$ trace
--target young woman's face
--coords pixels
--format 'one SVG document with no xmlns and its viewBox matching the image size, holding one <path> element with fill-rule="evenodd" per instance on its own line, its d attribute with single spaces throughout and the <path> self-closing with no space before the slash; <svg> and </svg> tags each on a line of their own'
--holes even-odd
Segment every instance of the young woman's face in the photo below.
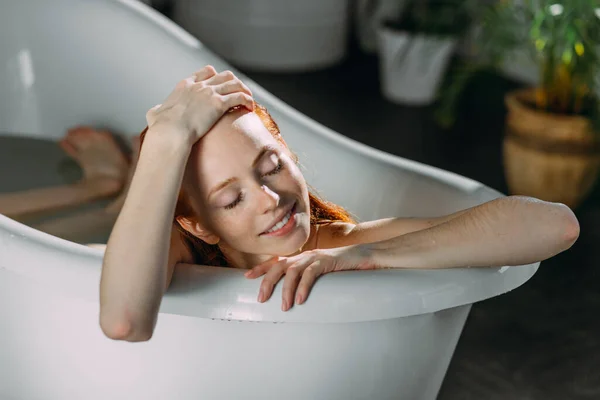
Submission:
<svg viewBox="0 0 600 400">
<path fill-rule="evenodd" d="M 308 190 L 304 177 L 286 149 L 275 140 L 256 114 L 242 109 L 226 114 L 193 148 L 187 167 L 185 184 L 192 198 L 192 205 L 200 219 L 200 225 L 219 239 L 219 245 L 242 253 L 265 255 L 288 255 L 294 253 L 307 242 L 310 232 L 310 216 Z"/>
</svg>

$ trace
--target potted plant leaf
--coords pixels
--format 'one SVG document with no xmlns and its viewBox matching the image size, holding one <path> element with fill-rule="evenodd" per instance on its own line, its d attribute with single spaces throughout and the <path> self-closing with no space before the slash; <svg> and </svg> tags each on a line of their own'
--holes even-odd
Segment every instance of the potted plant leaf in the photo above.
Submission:
<svg viewBox="0 0 600 400">
<path fill-rule="evenodd" d="M 468 29 L 470 20 L 470 0 L 410 0 L 399 12 L 397 18 L 386 19 L 378 28 L 378 44 L 381 90 L 383 95 L 391 101 L 404 104 L 419 105 L 429 104 L 434 100 L 439 84 L 459 40 Z"/>
<path fill-rule="evenodd" d="M 511 92 L 505 96 L 507 113 L 503 143 L 503 161 L 506 180 L 510 192 L 563 203 L 574 208 L 582 202 L 595 184 L 600 166 L 600 46 L 600 14 L 598 2 L 594 0 L 570 0 L 559 5 L 555 0 L 523 0 L 521 1 L 503 1 L 483 9 L 481 30 L 476 41 L 477 61 L 458 71 L 443 94 L 436 117 L 443 125 L 450 126 L 453 122 L 457 103 L 463 88 L 475 72 L 484 69 L 500 70 L 517 52 L 521 54 L 525 48 L 539 70 L 539 85 Z"/>
</svg>

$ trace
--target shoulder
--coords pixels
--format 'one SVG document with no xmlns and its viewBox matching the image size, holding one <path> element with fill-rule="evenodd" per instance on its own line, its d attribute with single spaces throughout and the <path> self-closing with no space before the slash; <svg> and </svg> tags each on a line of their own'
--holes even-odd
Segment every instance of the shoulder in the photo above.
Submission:
<svg viewBox="0 0 600 400">
<path fill-rule="evenodd" d="M 341 222 L 332 222 L 321 224 L 315 226 L 315 247 L 322 249 L 340 247 L 345 246 L 344 242 L 345 242 L 357 225 L 351 223 Z"/>
<path fill-rule="evenodd" d="M 180 230 L 175 222 L 172 227 L 169 256 L 169 265 L 173 266 L 178 263 L 184 263 L 191 264 L 195 263 L 195 259 L 193 247 L 191 242 Z"/>
<path fill-rule="evenodd" d="M 427 229 L 446 221 L 450 217 L 441 217 L 439 218 L 387 218 L 376 220 L 363 222 L 356 224 L 336 222 L 323 225 L 319 228 L 318 239 L 318 248 L 332 248 L 367 243 L 379 242 L 420 230 Z"/>
</svg>

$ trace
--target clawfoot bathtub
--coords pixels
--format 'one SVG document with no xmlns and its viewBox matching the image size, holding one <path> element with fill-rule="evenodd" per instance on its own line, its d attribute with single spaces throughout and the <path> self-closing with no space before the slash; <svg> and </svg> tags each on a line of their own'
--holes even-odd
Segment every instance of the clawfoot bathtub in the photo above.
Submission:
<svg viewBox="0 0 600 400">
<path fill-rule="evenodd" d="M 280 311 L 281 287 L 267 304 L 256 303 L 259 281 L 247 281 L 239 270 L 205 267 L 176 268 L 172 286 L 163 299 L 155 335 L 146 343 L 113 342 L 102 335 L 98 322 L 98 290 L 103 252 L 45 234 L 0 215 L 0 398 L 37 400 L 94 399 L 414 399 L 435 399 L 472 303 L 508 292 L 527 281 L 537 270 L 538 264 L 509 268 L 464 269 L 433 271 L 366 271 L 329 274 L 318 281 L 307 303 L 285 313 Z M 120 132 L 137 133 L 144 127 L 146 110 L 162 100 L 181 78 L 209 63 L 219 70 L 232 69 L 192 37 L 154 11 L 134 0 L 3 0 L 0 15 L 0 133 L 57 139 L 67 128 L 77 124 L 98 124 Z M 347 207 L 362 220 L 393 216 L 436 216 L 494 199 L 502 195 L 472 180 L 380 152 L 339 135 L 294 110 L 246 78 L 258 101 L 270 109 L 291 148 L 300 155 L 308 182 L 326 198 Z M 0 159 L 0 174 L 16 173 Z"/>
</svg>

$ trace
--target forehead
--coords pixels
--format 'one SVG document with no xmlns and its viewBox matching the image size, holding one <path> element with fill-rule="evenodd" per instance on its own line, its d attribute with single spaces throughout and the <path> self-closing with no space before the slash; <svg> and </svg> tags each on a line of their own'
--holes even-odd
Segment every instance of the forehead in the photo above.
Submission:
<svg viewBox="0 0 600 400">
<path fill-rule="evenodd" d="M 268 145 L 278 148 L 282 148 L 265 127 L 257 115 L 246 110 L 238 110 L 224 115 L 203 138 L 193 148 L 188 165 L 190 176 L 194 181 L 199 182 L 204 189 L 221 181 L 238 175 L 249 168 L 262 147 Z"/>
<path fill-rule="evenodd" d="M 199 143 L 199 150 L 201 155 L 218 153 L 223 156 L 229 156 L 232 152 L 243 151 L 251 151 L 254 149 L 258 149 L 265 145 L 276 145 L 277 142 L 265 127 L 260 119 L 256 114 L 243 110 L 239 110 L 229 113 L 222 117 Z"/>
</svg>

